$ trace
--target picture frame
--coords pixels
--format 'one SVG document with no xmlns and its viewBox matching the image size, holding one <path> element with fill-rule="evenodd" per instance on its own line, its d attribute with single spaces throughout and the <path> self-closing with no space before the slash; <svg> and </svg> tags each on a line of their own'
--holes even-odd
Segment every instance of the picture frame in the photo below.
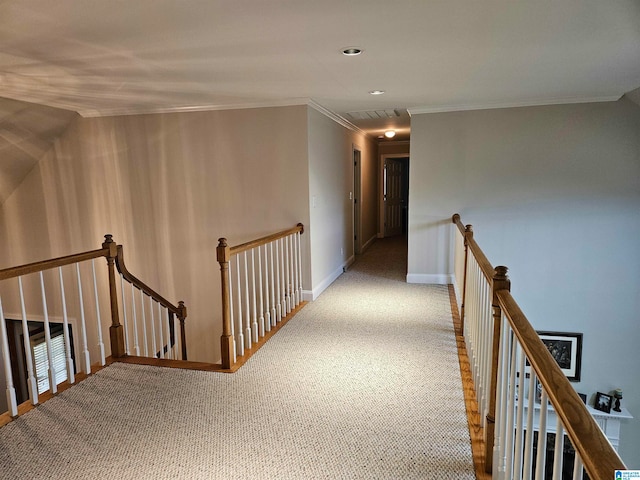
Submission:
<svg viewBox="0 0 640 480">
<path fill-rule="evenodd" d="M 567 377 L 569 381 L 577 382 L 580 381 L 581 375 L 582 339 L 583 333 L 565 332 L 537 331 L 538 335 L 560 367 L 563 372 Z"/>
<path fill-rule="evenodd" d="M 612 404 L 613 398 L 612 396 L 601 392 L 597 392 L 595 397 L 594 404 L 595 409 L 606 413 L 610 413 Z"/>
</svg>

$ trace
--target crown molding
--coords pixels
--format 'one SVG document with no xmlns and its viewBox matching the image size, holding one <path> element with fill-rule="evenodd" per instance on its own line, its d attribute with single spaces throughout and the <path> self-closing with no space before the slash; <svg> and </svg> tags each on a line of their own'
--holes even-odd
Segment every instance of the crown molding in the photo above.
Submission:
<svg viewBox="0 0 640 480">
<path fill-rule="evenodd" d="M 572 97 L 544 99 L 516 102 L 495 103 L 481 104 L 457 104 L 437 106 L 413 107 L 408 109 L 409 115 L 463 111 L 497 109 L 525 107 L 587 103 L 594 103 L 618 101 L 622 95 L 612 95 L 610 96 L 588 97 Z"/>
<path fill-rule="evenodd" d="M 312 99 L 307 100 L 307 105 L 322 114 L 331 119 L 337 123 L 351 131 L 367 136 L 368 134 L 352 123 L 347 120 L 343 117 L 336 113 L 324 107 L 316 102 Z"/>
<path fill-rule="evenodd" d="M 86 110 L 77 110 L 82 117 L 86 118 L 137 115 L 169 113 L 180 113 L 210 111 L 237 110 L 277 107 L 298 106 L 308 105 L 309 99 L 294 98 L 282 100 L 236 104 L 212 105 L 200 105 L 148 108 L 141 107 L 137 108 Z"/>
</svg>

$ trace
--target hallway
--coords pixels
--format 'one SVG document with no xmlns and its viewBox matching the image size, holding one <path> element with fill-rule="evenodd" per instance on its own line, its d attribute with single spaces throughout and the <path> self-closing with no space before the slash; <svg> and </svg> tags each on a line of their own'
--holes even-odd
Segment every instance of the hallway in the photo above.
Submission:
<svg viewBox="0 0 640 480">
<path fill-rule="evenodd" d="M 379 240 L 314 302 L 309 304 L 233 375 L 115 363 L 0 429 L 0 464 L 4 478 L 217 478 L 344 479 L 475 478 L 447 286 L 406 284 L 406 241 L 401 237 Z"/>
</svg>

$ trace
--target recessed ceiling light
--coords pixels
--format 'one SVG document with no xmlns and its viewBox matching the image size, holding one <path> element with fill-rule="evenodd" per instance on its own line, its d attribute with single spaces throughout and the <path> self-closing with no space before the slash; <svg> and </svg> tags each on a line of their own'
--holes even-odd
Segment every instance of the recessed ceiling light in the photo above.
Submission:
<svg viewBox="0 0 640 480">
<path fill-rule="evenodd" d="M 347 47 L 342 50 L 343 54 L 347 56 L 355 56 L 360 55 L 363 51 L 361 48 L 357 47 Z"/>
<path fill-rule="evenodd" d="M 368 92 L 370 93 L 368 94 L 375 95 L 381 95 L 385 93 L 385 91 L 383 90 L 373 90 Z"/>
</svg>

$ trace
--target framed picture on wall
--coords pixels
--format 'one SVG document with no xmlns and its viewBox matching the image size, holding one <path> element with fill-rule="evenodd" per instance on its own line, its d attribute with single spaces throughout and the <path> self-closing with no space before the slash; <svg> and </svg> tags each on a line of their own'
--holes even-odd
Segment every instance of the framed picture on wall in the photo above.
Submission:
<svg viewBox="0 0 640 480">
<path fill-rule="evenodd" d="M 580 381 L 581 369 L 582 341 L 582 333 L 538 331 L 538 335 L 560 367 L 570 381 Z"/>
<path fill-rule="evenodd" d="M 612 401 L 612 396 L 599 392 L 597 392 L 594 403 L 594 408 L 598 410 L 602 411 L 606 413 L 610 413 Z"/>
</svg>

